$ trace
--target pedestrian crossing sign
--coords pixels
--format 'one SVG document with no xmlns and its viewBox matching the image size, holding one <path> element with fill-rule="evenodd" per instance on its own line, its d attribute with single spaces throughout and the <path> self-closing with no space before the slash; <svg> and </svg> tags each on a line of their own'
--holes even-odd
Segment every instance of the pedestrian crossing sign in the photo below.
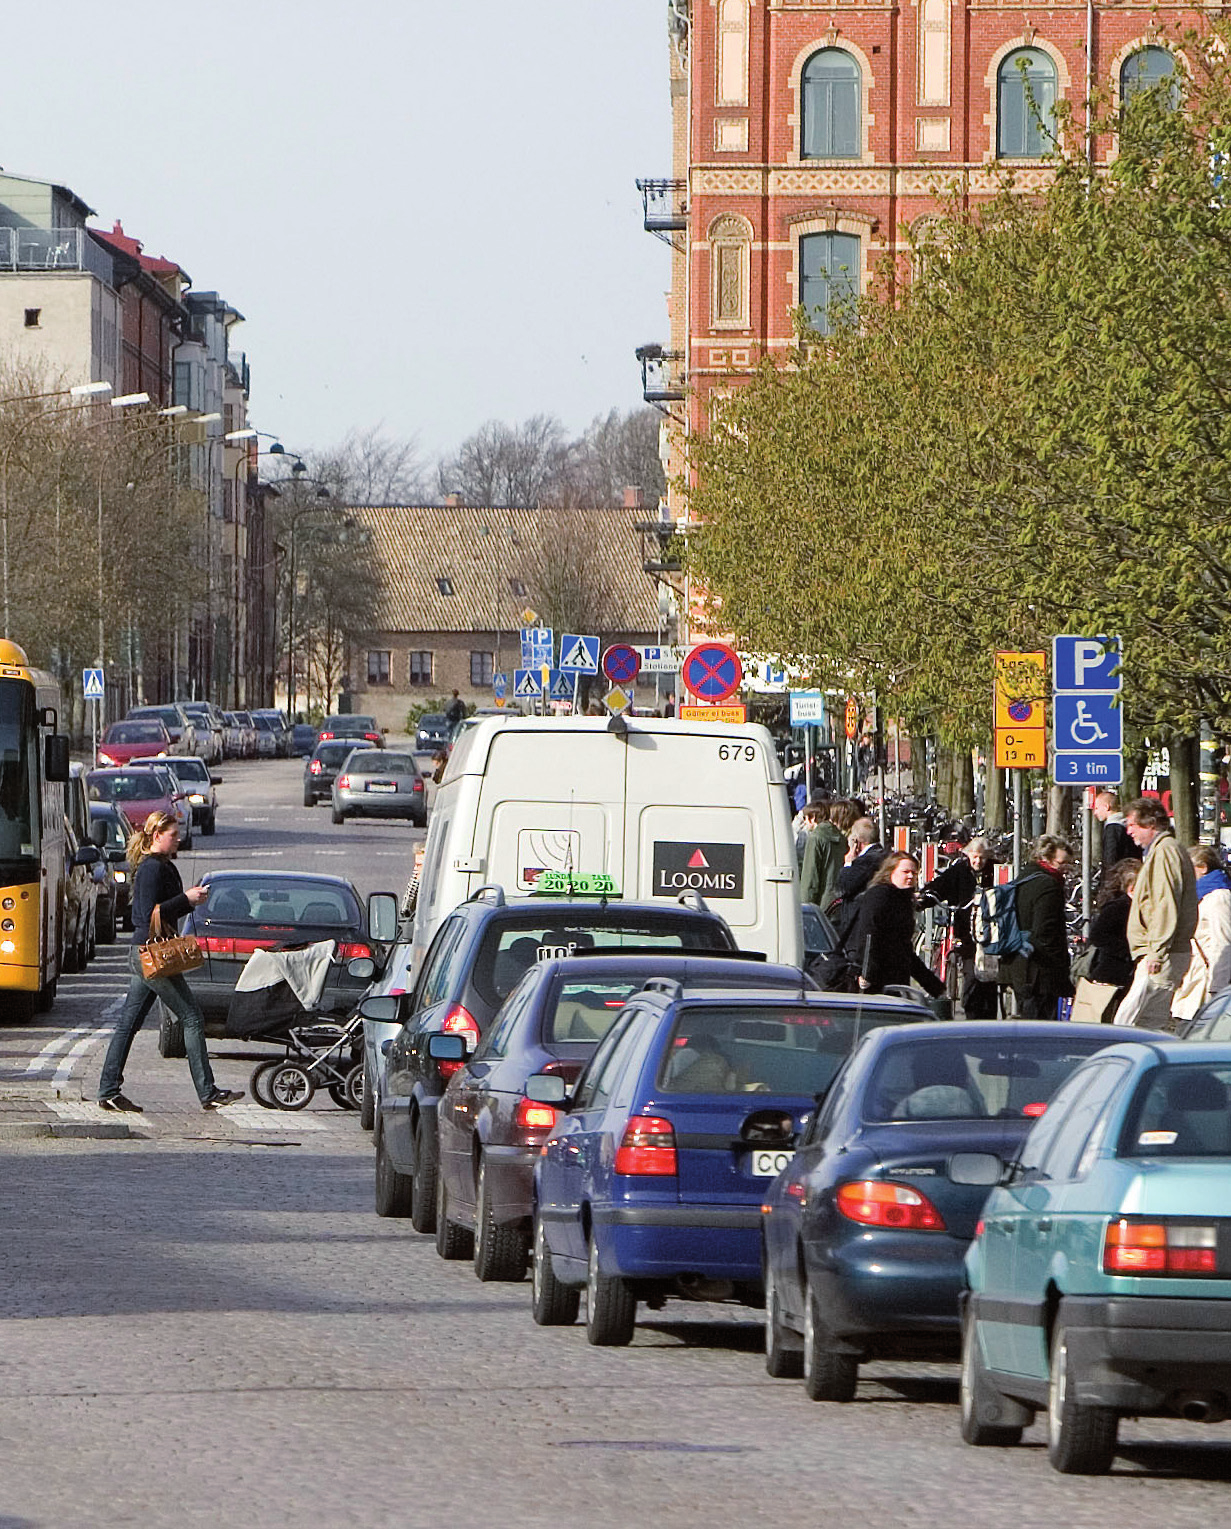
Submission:
<svg viewBox="0 0 1231 1529">
<path fill-rule="evenodd" d="M 84 699 L 88 701 L 102 701 L 104 697 L 104 672 L 101 668 L 90 668 L 83 670 L 83 689 Z"/>
<path fill-rule="evenodd" d="M 552 669 L 550 673 L 548 696 L 552 701 L 572 701 L 574 693 L 574 679 L 572 675 L 560 669 Z"/>
<path fill-rule="evenodd" d="M 514 673 L 514 682 L 513 693 L 516 699 L 521 700 L 542 698 L 542 681 L 540 673 L 530 669 L 517 669 Z"/>
<path fill-rule="evenodd" d="M 564 633 L 561 639 L 561 655 L 559 670 L 571 673 L 598 674 L 599 640 L 597 636 Z"/>
</svg>

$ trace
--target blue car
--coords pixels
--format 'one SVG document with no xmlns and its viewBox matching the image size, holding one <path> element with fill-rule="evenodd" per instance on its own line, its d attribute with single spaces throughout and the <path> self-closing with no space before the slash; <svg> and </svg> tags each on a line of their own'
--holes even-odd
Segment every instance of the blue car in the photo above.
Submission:
<svg viewBox="0 0 1231 1529">
<path fill-rule="evenodd" d="M 907 999 L 806 992 L 715 990 L 657 978 L 631 999 L 596 1050 L 571 1099 L 564 1078 L 540 1073 L 526 1081 L 527 1098 L 568 1107 L 568 1113 L 546 1142 L 535 1171 L 532 1223 L 533 1316 L 543 1326 L 573 1321 L 578 1311 L 580 1286 L 587 1287 L 586 1335 L 594 1345 L 628 1344 L 633 1334 L 639 1300 L 658 1306 L 673 1295 L 702 1300 L 736 1299 L 759 1306 L 762 1292 L 760 1207 L 766 1188 L 790 1158 L 797 1135 L 863 1030 L 930 1020 L 930 1010 Z"/>
<path fill-rule="evenodd" d="M 1149 1038 L 1138 1032 L 1075 1071 L 1012 1161 L 963 1164 L 970 1178 L 994 1184 L 966 1261 L 970 1287 L 964 1314 L 961 1399 L 961 1435 L 970 1445 L 1015 1445 L 1038 1410 L 1047 1411 L 1050 1463 L 1065 1474 L 1097 1474 L 1111 1468 L 1121 1416 L 1178 1416 L 1194 1422 L 1219 1422 L 1231 1415 L 1231 1222 L 1226 1191 L 1231 1180 L 1231 1045 Z"/>
<path fill-rule="evenodd" d="M 964 1281 L 963 1261 L 989 1187 L 956 1181 L 950 1170 L 955 1154 L 986 1153 L 1011 1160 L 1056 1090 L 1080 1062 L 1119 1039 L 1115 1027 L 1037 1022 L 937 1022 L 902 1030 L 882 1030 L 865 1038 L 812 1121 L 797 1154 L 766 1194 L 762 1217 L 765 1270 L 766 1365 L 771 1376 L 803 1376 L 810 1398 L 838 1402 L 854 1399 L 860 1362 L 874 1357 L 956 1359 L 960 1344 L 959 1297 Z"/>
</svg>

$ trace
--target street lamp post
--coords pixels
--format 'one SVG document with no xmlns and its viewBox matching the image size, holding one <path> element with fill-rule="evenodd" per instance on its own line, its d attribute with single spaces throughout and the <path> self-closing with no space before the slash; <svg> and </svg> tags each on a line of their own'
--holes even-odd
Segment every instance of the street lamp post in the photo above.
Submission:
<svg viewBox="0 0 1231 1529">
<path fill-rule="evenodd" d="M 296 537 L 300 521 L 314 513 L 320 514 L 323 507 L 319 504 L 308 504 L 290 516 L 288 606 L 287 673 L 287 696 L 288 720 L 293 720 L 296 691 L 294 672 L 295 640 L 296 553 Z M 330 496 L 330 490 L 322 484 L 316 490 L 315 498 L 327 500 Z M 305 482 L 304 474 L 294 474 L 294 482 Z M 297 461 L 296 466 L 303 465 Z"/>
</svg>

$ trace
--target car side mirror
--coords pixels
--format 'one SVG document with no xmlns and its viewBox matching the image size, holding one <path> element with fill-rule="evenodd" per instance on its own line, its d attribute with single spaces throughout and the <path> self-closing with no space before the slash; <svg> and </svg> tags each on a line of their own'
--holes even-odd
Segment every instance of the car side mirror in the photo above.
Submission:
<svg viewBox="0 0 1231 1529">
<path fill-rule="evenodd" d="M 222 776 L 210 775 L 210 781 L 211 785 L 216 786 L 222 784 Z"/>
<path fill-rule="evenodd" d="M 91 823 L 89 834 L 90 842 L 102 849 L 106 847 L 107 839 L 107 823 L 100 819 Z"/>
<path fill-rule="evenodd" d="M 527 1079 L 524 1089 L 525 1097 L 533 1102 L 561 1106 L 568 1100 L 568 1088 L 565 1079 L 557 1074 L 533 1074 Z"/>
<path fill-rule="evenodd" d="M 466 1036 L 455 1033 L 438 1032 L 428 1036 L 427 1049 L 429 1057 L 436 1061 L 463 1062 L 467 1056 Z"/>
<path fill-rule="evenodd" d="M 950 1155 L 947 1167 L 947 1176 L 952 1183 L 964 1186 L 993 1188 L 1002 1181 L 1006 1165 L 996 1154 L 983 1152 L 961 1152 Z"/>
<path fill-rule="evenodd" d="M 386 892 L 380 892 L 369 895 L 367 907 L 368 937 L 372 940 L 383 943 L 390 943 L 396 940 L 398 928 L 399 910 L 399 901 L 395 894 Z"/>
<path fill-rule="evenodd" d="M 370 981 L 376 974 L 376 963 L 369 957 L 358 957 L 349 961 L 346 968 L 348 975 L 358 979 Z"/>
<path fill-rule="evenodd" d="M 74 865 L 87 866 L 92 866 L 100 862 L 102 858 L 101 850 L 93 843 L 87 843 L 79 846 L 75 853 L 73 860 Z"/>
<path fill-rule="evenodd" d="M 398 996 L 393 995 L 374 995 L 361 1000 L 358 1006 L 358 1011 L 361 1018 L 387 1023 L 397 1023 L 400 1018 L 400 1008 Z"/>
</svg>

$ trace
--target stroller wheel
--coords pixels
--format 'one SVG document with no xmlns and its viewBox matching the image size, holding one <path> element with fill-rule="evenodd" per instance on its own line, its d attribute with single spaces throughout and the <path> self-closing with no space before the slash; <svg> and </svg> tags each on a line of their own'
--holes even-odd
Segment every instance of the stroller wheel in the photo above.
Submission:
<svg viewBox="0 0 1231 1529">
<path fill-rule="evenodd" d="M 278 1062 L 268 1078 L 267 1089 L 277 1108 L 292 1111 L 302 1110 L 310 1103 L 315 1091 L 315 1083 L 305 1067 L 298 1062 Z"/>
<path fill-rule="evenodd" d="M 355 1064 L 347 1075 L 344 1086 L 345 1094 L 349 1107 L 358 1111 L 362 1108 L 365 1078 L 363 1061 L 361 1060 Z"/>
<path fill-rule="evenodd" d="M 267 1088 L 273 1071 L 283 1064 L 282 1058 L 262 1062 L 255 1067 L 250 1078 L 250 1088 L 253 1098 L 262 1106 L 268 1109 L 275 1109 L 279 1107 Z"/>
</svg>

